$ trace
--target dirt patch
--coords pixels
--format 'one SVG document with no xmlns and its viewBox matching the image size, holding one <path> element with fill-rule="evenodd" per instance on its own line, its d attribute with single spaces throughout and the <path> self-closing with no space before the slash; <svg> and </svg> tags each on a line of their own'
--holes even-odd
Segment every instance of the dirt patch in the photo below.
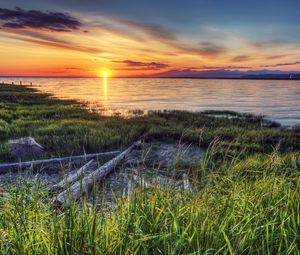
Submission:
<svg viewBox="0 0 300 255">
<path fill-rule="evenodd" d="M 169 188 L 176 189 L 191 189 L 192 186 L 187 174 L 187 170 L 198 165 L 206 152 L 198 146 L 187 144 L 182 144 L 170 141 L 152 141 L 143 143 L 135 148 L 126 158 L 122 164 L 117 166 L 115 170 L 106 177 L 105 181 L 100 182 L 98 187 L 99 201 L 103 199 L 111 202 L 116 197 L 129 195 L 136 187 L 141 186 L 147 188 L 151 188 L 158 186 L 165 189 Z M 16 173 L 6 173 L 0 175 L 1 187 L 7 187 L 15 182 L 17 177 L 25 180 L 37 180 L 46 186 L 50 186 L 59 182 L 64 178 L 79 168 L 74 167 L 70 168 L 66 167 L 60 167 L 56 171 L 44 169 L 32 171 L 28 170 Z M 93 165 L 88 174 L 97 169 L 103 162 L 98 162 Z"/>
</svg>

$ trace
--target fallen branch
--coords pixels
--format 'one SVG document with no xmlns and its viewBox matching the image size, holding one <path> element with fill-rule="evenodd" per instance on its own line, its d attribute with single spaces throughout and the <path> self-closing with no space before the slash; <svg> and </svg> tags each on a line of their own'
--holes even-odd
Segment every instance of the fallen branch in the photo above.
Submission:
<svg viewBox="0 0 300 255">
<path fill-rule="evenodd" d="M 74 156 L 66 157 L 41 160 L 22 162 L 16 163 L 0 164 L 0 174 L 8 172 L 12 172 L 24 169 L 25 168 L 36 167 L 40 166 L 41 167 L 51 166 L 57 164 L 63 164 L 71 162 L 76 163 L 83 163 L 89 160 L 104 157 L 113 157 L 119 154 L 121 152 L 119 151 L 113 151 L 111 152 L 107 152 L 91 154 L 82 155 L 78 156 Z"/>
<path fill-rule="evenodd" d="M 77 170 L 76 169 L 75 173 L 68 175 L 68 176 L 58 183 L 49 188 L 49 191 L 61 190 L 65 189 L 70 185 L 77 181 L 84 176 L 87 171 L 90 170 L 95 163 L 96 161 L 93 159 L 86 164 Z"/>
<path fill-rule="evenodd" d="M 95 182 L 99 182 L 114 169 L 116 165 L 122 161 L 126 156 L 128 154 L 132 151 L 132 149 L 141 143 L 140 141 L 133 143 L 132 145 L 117 156 L 100 167 L 82 179 L 74 183 L 71 187 L 57 195 L 54 201 L 59 203 L 60 204 L 64 204 L 69 205 L 70 203 L 70 195 L 72 199 L 77 199 L 83 194 L 84 194 L 90 190 Z"/>
</svg>

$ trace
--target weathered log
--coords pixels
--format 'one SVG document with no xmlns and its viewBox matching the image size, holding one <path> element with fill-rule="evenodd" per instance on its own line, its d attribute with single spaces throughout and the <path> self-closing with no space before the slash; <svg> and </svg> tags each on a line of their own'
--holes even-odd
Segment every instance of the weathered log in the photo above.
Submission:
<svg viewBox="0 0 300 255">
<path fill-rule="evenodd" d="M 94 159 L 106 157 L 113 157 L 119 154 L 121 152 L 119 151 L 110 151 L 112 152 L 107 152 L 90 154 L 75 156 L 66 157 L 41 160 L 22 162 L 16 163 L 0 164 L 0 174 L 8 172 L 15 172 L 26 168 L 43 167 L 52 166 L 56 164 L 63 164 L 71 162 L 74 163 L 83 163 L 89 160 Z"/>
<path fill-rule="evenodd" d="M 69 175 L 61 181 L 58 183 L 54 185 L 49 188 L 49 191 L 53 191 L 66 189 L 67 187 L 77 181 L 85 175 L 87 171 L 91 169 L 91 167 L 97 162 L 93 159 L 86 164 L 77 170 L 76 169 L 75 173 Z"/>
<path fill-rule="evenodd" d="M 83 178 L 83 179 L 76 182 L 69 188 L 65 190 L 59 194 L 55 197 L 54 202 L 61 204 L 69 205 L 70 203 L 70 198 L 75 200 L 79 198 L 82 194 L 84 194 L 90 190 L 95 182 L 98 181 L 98 182 L 102 180 L 114 169 L 116 165 L 122 161 L 126 156 L 128 154 L 132 151 L 133 148 L 141 143 L 140 141 L 133 143 L 132 145 L 117 156 L 100 167 L 88 175 Z"/>
</svg>

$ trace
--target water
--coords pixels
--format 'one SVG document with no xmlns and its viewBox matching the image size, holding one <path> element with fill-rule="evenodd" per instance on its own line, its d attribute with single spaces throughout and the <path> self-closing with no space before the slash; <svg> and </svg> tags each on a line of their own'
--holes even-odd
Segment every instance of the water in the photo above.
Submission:
<svg viewBox="0 0 300 255">
<path fill-rule="evenodd" d="M 81 100 L 87 102 L 93 108 L 97 108 L 101 107 L 122 112 L 138 109 L 145 110 L 155 110 L 172 109 L 196 111 L 211 110 L 229 110 L 254 113 L 261 115 L 266 115 L 271 119 L 286 125 L 300 124 L 300 81 L 286 80 L 235 80 L 195 79 L 170 79 L 120 78 L 110 78 L 106 79 L 100 78 L 0 78 L 0 81 L 19 83 L 21 81 L 25 84 L 32 82 L 35 87 L 44 92 L 49 92 L 60 98 Z"/>
</svg>

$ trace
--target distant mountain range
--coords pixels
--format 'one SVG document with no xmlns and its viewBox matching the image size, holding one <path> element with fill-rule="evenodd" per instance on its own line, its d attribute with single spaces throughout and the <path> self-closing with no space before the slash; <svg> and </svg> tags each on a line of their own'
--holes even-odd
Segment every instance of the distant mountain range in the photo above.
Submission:
<svg viewBox="0 0 300 255">
<path fill-rule="evenodd" d="M 180 70 L 175 69 L 159 73 L 152 76 L 152 77 L 163 78 L 226 78 L 231 79 L 229 78 L 236 79 L 296 79 L 300 79 L 300 71 L 292 71 L 270 70 L 255 70 L 247 71 L 231 70 L 221 69 L 201 71 L 190 69 L 184 69 Z"/>
</svg>

